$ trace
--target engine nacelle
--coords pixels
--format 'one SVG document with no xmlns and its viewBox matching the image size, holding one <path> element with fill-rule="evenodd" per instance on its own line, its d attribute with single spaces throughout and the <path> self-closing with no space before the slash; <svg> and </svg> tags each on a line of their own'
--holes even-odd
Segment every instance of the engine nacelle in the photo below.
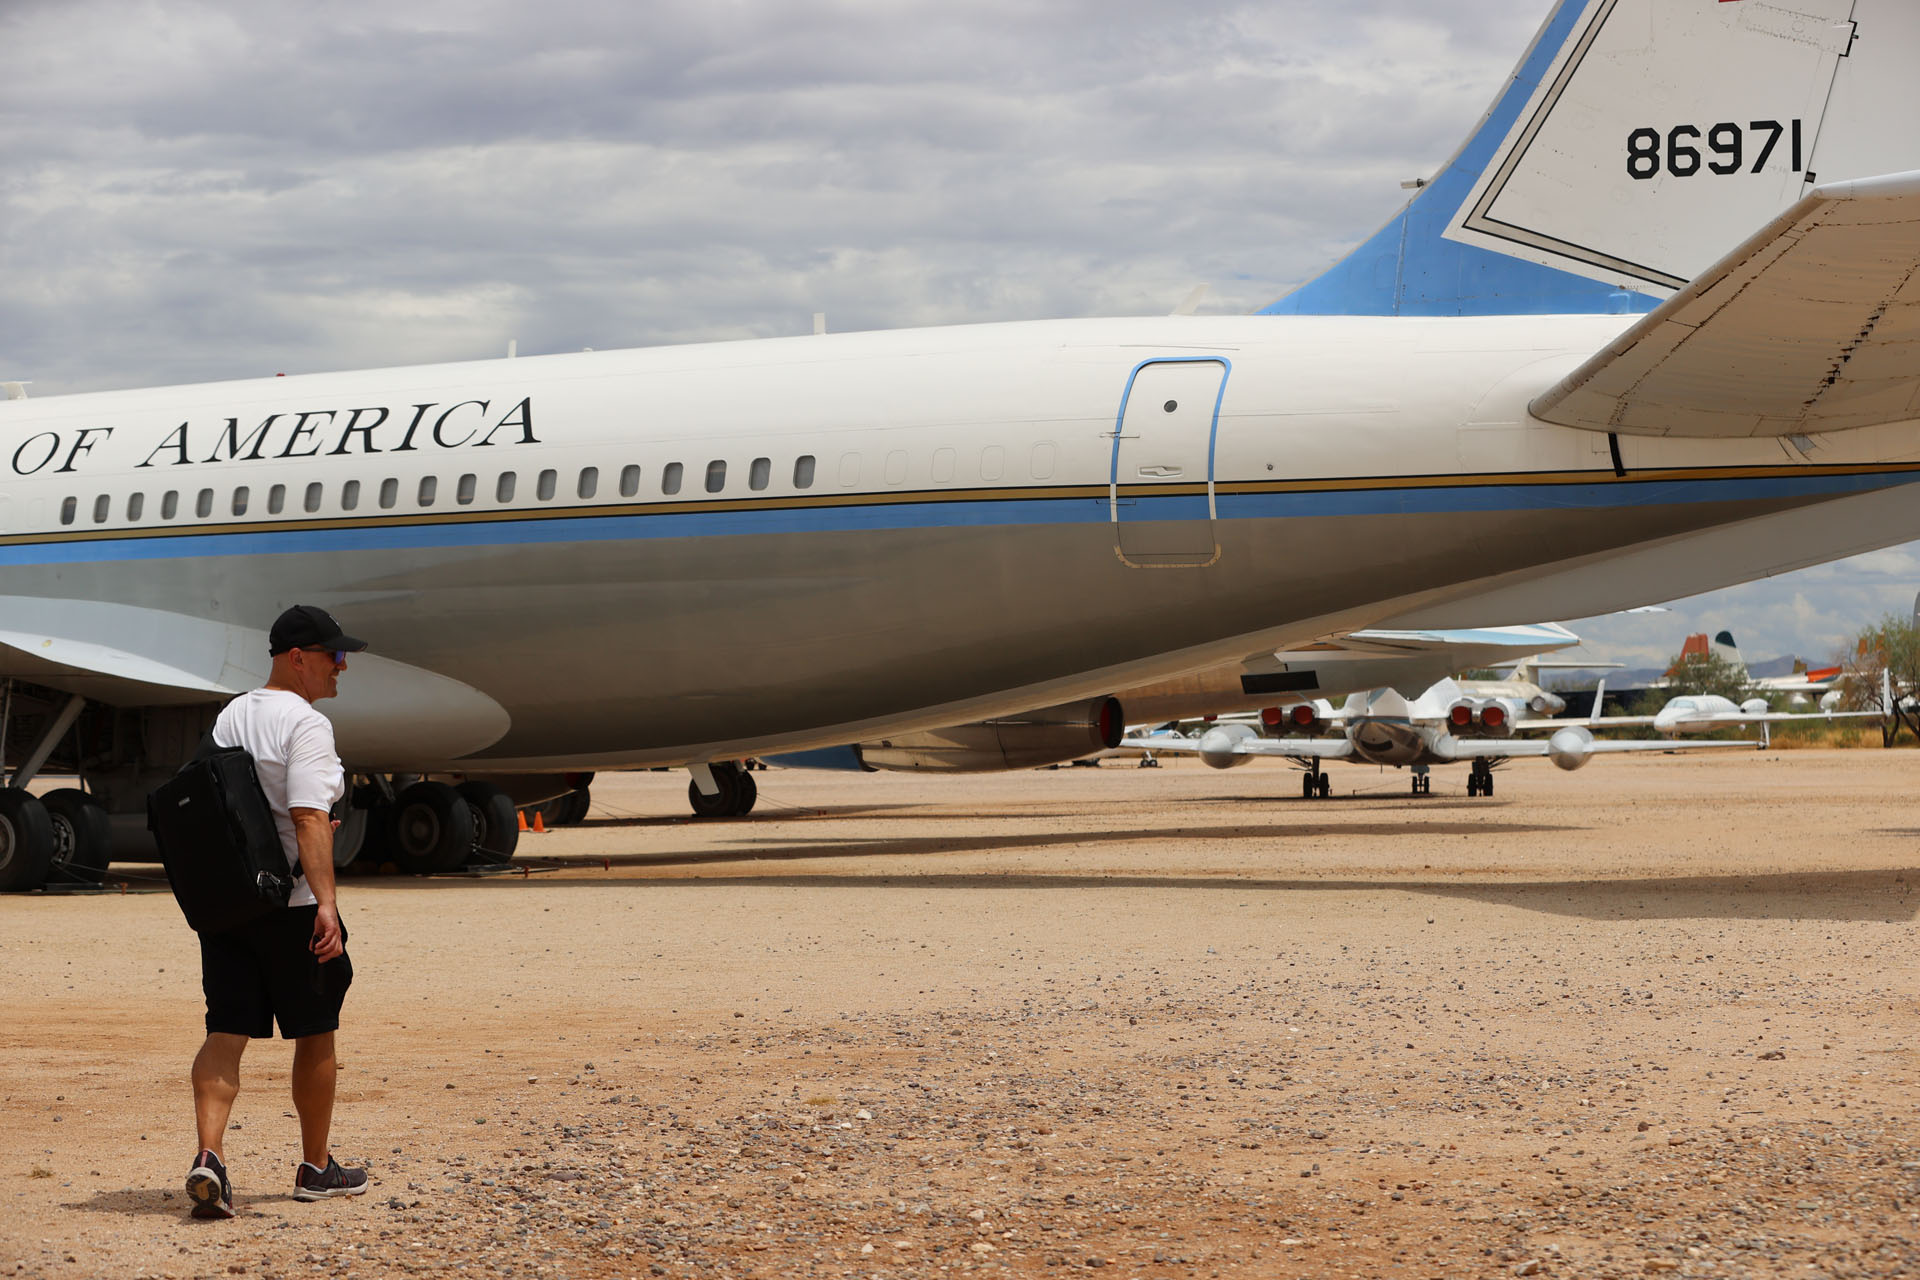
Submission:
<svg viewBox="0 0 1920 1280">
<path fill-rule="evenodd" d="M 1284 707 L 1270 707 L 1263 710 L 1261 714 L 1263 723 L 1276 735 L 1319 736 L 1326 726 L 1318 706 L 1312 703 L 1295 703 Z"/>
<path fill-rule="evenodd" d="M 1770 705 L 1766 699 L 1761 697 L 1754 697 L 1744 701 L 1739 705 L 1742 713 L 1752 715 L 1763 715 L 1769 713 L 1771 709 Z"/>
<path fill-rule="evenodd" d="M 1007 717 L 899 735 L 859 744 L 860 756 L 869 768 L 896 771 L 984 772 L 1032 768 L 1073 760 L 1118 746 L 1124 735 L 1125 721 L 1120 703 L 1112 696 L 1051 707 Z"/>
<path fill-rule="evenodd" d="M 1446 719 L 1448 730 L 1457 736 L 1505 737 L 1510 735 L 1514 713 L 1505 702 L 1499 699 L 1459 699 L 1449 706 Z"/>
<path fill-rule="evenodd" d="M 1215 726 L 1202 735 L 1198 742 L 1197 755 L 1202 762 L 1212 768 L 1225 769 L 1242 766 L 1254 759 L 1253 755 L 1236 753 L 1233 749 L 1237 743 L 1258 739 L 1260 735 L 1249 725 L 1235 723 Z"/>
<path fill-rule="evenodd" d="M 1558 730 L 1549 739 L 1547 745 L 1547 756 L 1556 767 L 1566 771 L 1580 770 L 1592 757 L 1593 736 L 1586 728 L 1579 726 L 1569 726 Z"/>
</svg>

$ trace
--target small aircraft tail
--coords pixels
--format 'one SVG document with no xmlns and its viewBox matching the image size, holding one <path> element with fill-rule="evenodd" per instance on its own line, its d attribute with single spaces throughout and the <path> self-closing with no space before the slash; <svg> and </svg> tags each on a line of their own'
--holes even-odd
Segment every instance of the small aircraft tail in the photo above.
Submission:
<svg viewBox="0 0 1920 1280">
<path fill-rule="evenodd" d="M 1744 679 L 1747 674 L 1746 665 L 1729 630 L 1722 630 L 1714 635 L 1710 652 L 1729 666 Z"/>
<path fill-rule="evenodd" d="M 1382 229 L 1324 274 L 1264 309 L 1263 314 L 1489 315 L 1645 312 L 1717 261 L 1732 246 L 1800 199 L 1814 184 L 1920 169 L 1920 135 L 1886 122 L 1920 118 L 1920 78 L 1910 74 L 1911 51 L 1920 45 L 1920 5 L 1895 0 L 1558 0 L 1511 76 L 1466 142 Z"/>
</svg>

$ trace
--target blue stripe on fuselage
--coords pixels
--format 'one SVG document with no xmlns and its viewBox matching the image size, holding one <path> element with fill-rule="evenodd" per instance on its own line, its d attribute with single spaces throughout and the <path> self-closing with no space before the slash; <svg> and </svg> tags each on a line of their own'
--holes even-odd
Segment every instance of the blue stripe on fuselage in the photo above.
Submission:
<svg viewBox="0 0 1920 1280">
<path fill-rule="evenodd" d="M 542 513 L 526 519 L 498 518 L 461 523 L 389 524 L 333 529 L 269 530 L 174 536 L 132 536 L 0 546 L 0 566 L 409 549 L 945 528 L 1109 524 L 1112 513 L 1105 493 L 1097 497 L 924 500 L 911 502 L 571 517 Z M 1609 479 L 1592 483 L 1424 485 L 1217 495 L 1220 520 L 1249 520 L 1627 508 L 1846 496 L 1920 481 L 1920 472 L 1900 471 L 1841 475 L 1824 474 L 1636 481 Z M 1204 498 L 1192 494 L 1134 498 L 1129 521 L 1204 516 Z"/>
</svg>

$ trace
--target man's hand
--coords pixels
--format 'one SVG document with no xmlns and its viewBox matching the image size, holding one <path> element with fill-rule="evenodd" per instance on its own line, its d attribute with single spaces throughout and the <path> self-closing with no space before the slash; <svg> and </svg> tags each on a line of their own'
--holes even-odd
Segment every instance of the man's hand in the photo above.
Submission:
<svg viewBox="0 0 1920 1280">
<path fill-rule="evenodd" d="M 345 954 L 336 906 L 328 904 L 319 906 L 316 916 L 315 927 L 310 943 L 310 949 L 320 962 L 326 962 Z"/>
</svg>

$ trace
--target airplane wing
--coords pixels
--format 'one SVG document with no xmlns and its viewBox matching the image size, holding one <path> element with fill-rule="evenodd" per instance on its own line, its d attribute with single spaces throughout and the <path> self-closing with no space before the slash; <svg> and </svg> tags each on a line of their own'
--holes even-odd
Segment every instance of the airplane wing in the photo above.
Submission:
<svg viewBox="0 0 1920 1280">
<path fill-rule="evenodd" d="M 1443 737 L 1433 745 L 1434 754 L 1452 760 L 1480 758 L 1540 757 L 1550 756 L 1550 741 L 1545 739 L 1466 739 Z M 1755 741 L 1683 741 L 1628 739 L 1596 739 L 1582 746 L 1582 754 L 1604 754 L 1640 751 L 1658 751 L 1667 752 L 1735 747 L 1757 748 L 1763 745 Z"/>
<path fill-rule="evenodd" d="M 1341 759 L 1353 755 L 1353 744 L 1344 737 L 1332 738 L 1252 738 L 1234 741 L 1218 750 L 1218 754 L 1277 757 L 1295 759 Z M 1202 754 L 1201 739 L 1167 739 L 1147 737 L 1130 737 L 1123 740 L 1121 747 L 1162 752 Z M 1215 748 L 1209 746 L 1207 754 L 1216 754 Z"/>
<path fill-rule="evenodd" d="M 1909 420 L 1920 412 L 1920 171 L 1818 186 L 1534 401 L 1533 416 L 1563 425 L 1619 434 L 1697 437 L 1788 437 Z"/>
</svg>

